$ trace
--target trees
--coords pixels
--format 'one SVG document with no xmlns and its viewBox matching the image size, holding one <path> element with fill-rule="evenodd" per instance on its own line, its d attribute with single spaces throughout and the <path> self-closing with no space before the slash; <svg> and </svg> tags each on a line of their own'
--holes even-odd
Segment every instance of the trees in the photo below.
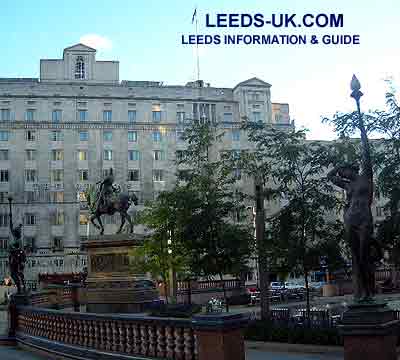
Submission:
<svg viewBox="0 0 400 360">
<path fill-rule="evenodd" d="M 336 239 L 339 235 L 338 230 L 342 228 L 337 226 L 335 211 L 339 208 L 340 200 L 335 196 L 333 186 L 329 184 L 324 173 L 330 160 L 329 147 L 319 142 L 306 142 L 303 131 L 297 131 L 287 133 L 277 132 L 272 139 L 270 152 L 273 159 L 271 170 L 271 176 L 274 182 L 274 186 L 271 190 L 275 195 L 284 194 L 288 201 L 286 205 L 279 213 L 272 217 L 272 226 L 274 230 L 270 234 L 272 241 L 278 244 L 280 248 L 285 250 L 287 255 L 287 264 L 290 269 L 300 269 L 304 276 L 306 285 L 307 305 L 307 313 L 309 318 L 309 292 L 308 279 L 310 270 L 320 267 L 320 260 L 322 256 L 328 256 L 328 262 L 332 264 L 340 257 L 340 249 Z"/>
<path fill-rule="evenodd" d="M 195 196 L 196 200 L 192 205 L 192 212 L 191 219 L 184 225 L 183 236 L 189 256 L 189 265 L 192 271 L 199 276 L 209 276 L 218 275 L 222 281 L 224 274 L 238 274 L 245 271 L 250 255 L 253 238 L 250 227 L 233 221 L 233 217 L 244 207 L 241 200 L 234 188 L 235 176 L 230 168 L 220 159 L 210 156 L 210 149 L 218 146 L 218 141 L 224 133 L 218 133 L 218 129 L 208 122 L 194 121 L 191 127 L 186 129 L 184 137 L 188 144 L 178 164 L 186 167 L 185 183 L 180 185 Z M 226 294 L 224 288 L 224 296 L 226 301 Z"/>
<path fill-rule="evenodd" d="M 183 236 L 183 228 L 190 219 L 191 215 L 191 210 L 190 205 L 195 205 L 195 199 L 192 193 L 181 187 L 176 187 L 171 191 L 161 192 L 157 199 L 150 204 L 146 209 L 139 214 L 138 221 L 150 229 L 151 234 L 144 242 L 142 246 L 134 248 L 131 252 L 133 259 L 133 266 L 135 270 L 142 272 L 150 272 L 153 277 L 161 279 L 166 287 L 166 291 L 172 280 L 170 277 L 170 270 L 177 272 L 187 271 L 189 261 Z M 166 299 L 168 300 L 168 292 L 166 292 Z"/>
</svg>

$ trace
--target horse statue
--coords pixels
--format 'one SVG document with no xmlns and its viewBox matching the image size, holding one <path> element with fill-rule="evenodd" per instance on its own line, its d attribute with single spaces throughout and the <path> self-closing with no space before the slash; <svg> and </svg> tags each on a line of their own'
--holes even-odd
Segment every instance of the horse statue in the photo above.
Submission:
<svg viewBox="0 0 400 360">
<path fill-rule="evenodd" d="M 85 193 L 86 200 L 91 214 L 90 221 L 96 228 L 100 230 L 100 234 L 104 235 L 104 227 L 100 217 L 103 215 L 114 215 L 117 211 L 121 217 L 121 224 L 116 234 L 120 234 L 127 220 L 130 227 L 129 233 L 133 233 L 134 225 L 130 215 L 128 214 L 128 210 L 132 204 L 137 205 L 138 203 L 138 199 L 135 194 L 130 195 L 126 193 L 121 193 L 121 188 L 117 185 L 113 184 L 113 176 L 111 171 L 110 175 L 105 178 L 102 182 L 96 183 L 96 185 L 91 184 L 86 190 Z M 97 220 L 97 225 L 95 221 L 95 220 Z"/>
</svg>

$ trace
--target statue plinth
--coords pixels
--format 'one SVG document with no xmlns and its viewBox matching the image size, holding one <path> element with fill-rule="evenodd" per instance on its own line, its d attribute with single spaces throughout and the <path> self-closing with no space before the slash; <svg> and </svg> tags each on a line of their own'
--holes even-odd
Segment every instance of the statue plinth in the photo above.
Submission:
<svg viewBox="0 0 400 360">
<path fill-rule="evenodd" d="M 87 312 L 106 313 L 129 313 L 142 312 L 152 303 L 158 300 L 158 290 L 154 289 L 141 287 L 137 281 L 145 277 L 133 273 L 130 265 L 129 252 L 134 246 L 138 246 L 143 242 L 144 237 L 137 234 L 132 235 L 128 234 L 119 234 L 117 235 L 102 235 L 89 237 L 88 240 L 82 243 L 82 248 L 88 251 L 88 276 L 86 280 L 87 288 Z"/>
<path fill-rule="evenodd" d="M 349 309 L 343 314 L 343 318 L 339 326 L 339 330 L 344 339 L 344 360 L 353 360 L 360 359 L 367 360 L 377 359 L 384 360 L 393 360 L 397 359 L 396 349 L 397 333 L 400 323 L 400 321 L 396 319 L 394 311 L 387 306 L 386 303 L 374 302 L 367 302 L 363 303 L 356 303 L 349 305 Z"/>
</svg>

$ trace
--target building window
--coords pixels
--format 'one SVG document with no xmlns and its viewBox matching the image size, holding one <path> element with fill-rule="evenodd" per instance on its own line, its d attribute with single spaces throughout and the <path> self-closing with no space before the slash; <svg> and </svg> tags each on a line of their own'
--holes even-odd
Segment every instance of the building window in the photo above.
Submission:
<svg viewBox="0 0 400 360">
<path fill-rule="evenodd" d="M 52 122 L 61 122 L 62 118 L 62 111 L 60 110 L 53 110 L 52 113 Z"/>
<path fill-rule="evenodd" d="M 157 161 L 164 160 L 165 160 L 165 152 L 162 150 L 153 150 L 153 160 Z"/>
<path fill-rule="evenodd" d="M 35 214 L 31 213 L 26 213 L 25 216 L 25 225 L 35 225 L 36 223 L 36 218 Z"/>
<path fill-rule="evenodd" d="M 27 111 L 26 109 L 25 117 L 25 121 L 30 122 L 36 121 L 35 120 L 35 110 L 33 109 L 28 109 Z"/>
<path fill-rule="evenodd" d="M 153 142 L 161 142 L 161 133 L 158 131 L 154 131 L 152 135 L 153 139 Z"/>
<path fill-rule="evenodd" d="M 152 121 L 155 122 L 161 122 L 161 108 L 160 104 L 153 104 L 152 107 Z"/>
<path fill-rule="evenodd" d="M 140 152 L 136 150 L 129 150 L 128 153 L 128 160 L 132 161 L 136 161 L 140 160 Z"/>
<path fill-rule="evenodd" d="M 63 170 L 61 169 L 54 169 L 56 170 L 51 170 L 51 174 L 50 172 L 51 178 L 51 182 L 62 182 L 63 180 Z"/>
<path fill-rule="evenodd" d="M 0 249 L 3 250 L 7 250 L 8 248 L 8 238 L 0 238 Z"/>
<path fill-rule="evenodd" d="M 80 80 L 84 80 L 85 78 L 85 65 L 84 58 L 81 56 L 77 56 L 75 66 L 75 79 Z"/>
<path fill-rule="evenodd" d="M 87 160 L 87 156 L 88 154 L 87 150 L 78 150 L 77 153 L 77 159 L 80 161 L 85 161 Z"/>
<path fill-rule="evenodd" d="M 103 111 L 103 121 L 106 122 L 111 122 L 112 120 L 112 111 L 110 110 L 107 110 Z"/>
<path fill-rule="evenodd" d="M 78 181 L 88 181 L 89 179 L 89 170 L 85 169 L 80 169 L 82 170 L 78 170 Z"/>
<path fill-rule="evenodd" d="M 112 131 L 104 131 L 103 134 L 103 141 L 106 142 L 111 142 L 112 140 Z"/>
<path fill-rule="evenodd" d="M 1 109 L 0 112 L 0 120 L 3 121 L 10 121 L 11 119 L 11 113 L 10 109 Z"/>
<path fill-rule="evenodd" d="M 182 131 L 177 131 L 176 136 L 177 142 L 179 143 L 183 143 L 184 141 L 184 132 Z"/>
<path fill-rule="evenodd" d="M 62 191 L 51 191 L 50 194 L 50 202 L 55 203 L 63 203 L 64 201 L 64 192 Z"/>
<path fill-rule="evenodd" d="M 0 182 L 8 182 L 9 180 L 9 171 L 5 169 L 1 170 L 0 171 Z"/>
<path fill-rule="evenodd" d="M 88 141 L 88 136 L 89 138 L 88 131 L 80 131 L 79 134 L 79 140 L 82 141 Z"/>
<path fill-rule="evenodd" d="M 235 168 L 233 172 L 233 173 L 235 180 L 241 180 L 242 176 L 241 173 L 241 169 L 237 168 Z"/>
<path fill-rule="evenodd" d="M 60 131 L 51 131 L 49 135 L 50 135 L 50 141 L 63 141 L 63 133 Z"/>
<path fill-rule="evenodd" d="M 64 212 L 61 210 L 57 209 L 52 215 L 53 215 L 51 221 L 52 219 L 51 224 L 54 225 L 64 225 Z"/>
<path fill-rule="evenodd" d="M 32 149 L 29 149 L 25 150 L 25 158 L 27 161 L 31 161 L 36 160 L 36 156 L 37 154 L 36 150 Z"/>
<path fill-rule="evenodd" d="M 108 169 L 103 169 L 103 178 L 104 178 L 110 175 L 110 168 L 106 168 Z"/>
<path fill-rule="evenodd" d="M 104 160 L 112 160 L 112 150 L 104 150 Z"/>
<path fill-rule="evenodd" d="M 77 200 L 80 202 L 86 202 L 87 200 L 86 195 L 84 191 L 78 191 L 77 196 Z"/>
<path fill-rule="evenodd" d="M 255 111 L 253 111 L 252 114 L 252 121 L 255 122 L 262 122 L 261 112 Z"/>
<path fill-rule="evenodd" d="M 63 238 L 58 236 L 53 238 L 53 251 L 62 251 L 63 249 Z"/>
<path fill-rule="evenodd" d="M 163 170 L 159 169 L 153 169 L 153 181 L 157 182 L 164 181 Z"/>
<path fill-rule="evenodd" d="M 8 192 L 0 192 L 0 203 L 5 203 L 9 200 L 7 199 L 8 197 Z"/>
<path fill-rule="evenodd" d="M 185 112 L 183 111 L 178 111 L 176 114 L 176 122 L 179 124 L 183 124 L 185 121 Z"/>
<path fill-rule="evenodd" d="M 28 182 L 36 182 L 37 178 L 37 173 L 35 169 L 26 169 L 25 172 L 25 181 Z"/>
<path fill-rule="evenodd" d="M 36 139 L 36 135 L 35 131 L 29 130 L 25 132 L 25 140 L 28 141 L 35 141 Z"/>
<path fill-rule="evenodd" d="M 8 141 L 9 139 L 9 131 L 0 131 L 0 141 Z"/>
<path fill-rule="evenodd" d="M 182 150 L 177 150 L 176 153 L 176 160 L 178 161 L 182 161 L 184 158 L 184 151 Z"/>
<path fill-rule="evenodd" d="M 54 161 L 62 161 L 63 159 L 63 154 L 64 154 L 63 150 L 58 149 L 56 150 L 52 150 L 51 153 L 51 160 Z"/>
<path fill-rule="evenodd" d="M 140 181 L 139 174 L 139 170 L 137 169 L 130 169 L 132 170 L 128 170 L 128 181 Z"/>
<path fill-rule="evenodd" d="M 82 225 L 87 225 L 88 223 L 88 215 L 86 214 L 80 214 L 79 217 L 79 224 Z"/>
<path fill-rule="evenodd" d="M 233 114 L 231 113 L 224 113 L 223 116 L 223 121 L 225 122 L 229 122 L 229 123 L 233 121 Z"/>
<path fill-rule="evenodd" d="M 128 121 L 131 123 L 136 122 L 136 110 L 128 110 Z"/>
<path fill-rule="evenodd" d="M 36 250 L 36 241 L 35 237 L 30 237 L 32 236 L 26 237 L 25 235 L 24 240 L 24 244 L 25 244 L 24 248 L 28 251 L 31 252 L 35 252 Z M 31 265 L 33 268 L 36 264 L 36 261 L 34 260 L 32 260 Z"/>
<path fill-rule="evenodd" d="M 137 132 L 135 131 L 128 131 L 128 142 L 137 142 Z"/>
<path fill-rule="evenodd" d="M 0 214 L 0 227 L 8 227 L 9 225 L 9 214 L 5 213 L 4 214 Z"/>
<path fill-rule="evenodd" d="M 280 114 L 275 114 L 275 121 L 276 123 L 280 123 L 282 120 L 282 115 Z"/>
<path fill-rule="evenodd" d="M 78 110 L 78 114 L 77 115 L 78 121 L 86 121 L 87 119 L 87 110 Z"/>
<path fill-rule="evenodd" d="M 33 203 L 37 201 L 38 199 L 38 193 L 35 191 L 26 191 L 25 194 L 25 199 L 26 203 Z"/>
<path fill-rule="evenodd" d="M 240 130 L 232 130 L 232 141 L 240 141 Z"/>
<path fill-rule="evenodd" d="M 9 160 L 9 153 L 8 149 L 3 149 L 1 150 L 0 151 L 0 161 L 3 160 Z"/>
</svg>

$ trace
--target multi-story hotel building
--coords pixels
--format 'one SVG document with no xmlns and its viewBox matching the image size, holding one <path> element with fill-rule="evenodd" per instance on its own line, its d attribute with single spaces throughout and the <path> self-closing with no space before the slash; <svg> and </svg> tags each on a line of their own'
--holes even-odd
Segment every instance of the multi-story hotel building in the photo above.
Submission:
<svg viewBox="0 0 400 360">
<path fill-rule="evenodd" d="M 82 192 L 88 184 L 100 181 L 106 171 L 113 167 L 116 179 L 124 191 L 134 191 L 142 202 L 155 198 L 158 192 L 173 186 L 177 171 L 174 161 L 177 151 L 186 147 L 181 137 L 184 128 L 194 119 L 205 118 L 215 122 L 226 131 L 220 149 L 216 149 L 215 154 L 222 149 L 239 150 L 248 147 L 247 138 L 240 132 L 239 123 L 243 117 L 284 127 L 291 126 L 288 105 L 271 103 L 271 86 L 257 77 L 241 82 L 233 88 L 216 88 L 198 81 L 181 86 L 166 86 L 160 82 L 119 80 L 119 61 L 96 61 L 96 50 L 80 43 L 64 49 L 63 59 L 45 59 L 40 61 L 40 78 L 0 78 L 0 277 L 7 274 L 7 247 L 9 239 L 7 196 L 13 196 L 14 224 L 23 223 L 24 243 L 28 250 L 28 259 L 25 272 L 28 279 L 33 279 L 40 273 L 81 271 L 87 258 L 80 250 L 81 236 L 87 236 L 87 211 Z M 115 233 L 117 217 L 106 217 L 106 233 Z M 97 231 L 91 227 L 90 232 Z"/>
</svg>

